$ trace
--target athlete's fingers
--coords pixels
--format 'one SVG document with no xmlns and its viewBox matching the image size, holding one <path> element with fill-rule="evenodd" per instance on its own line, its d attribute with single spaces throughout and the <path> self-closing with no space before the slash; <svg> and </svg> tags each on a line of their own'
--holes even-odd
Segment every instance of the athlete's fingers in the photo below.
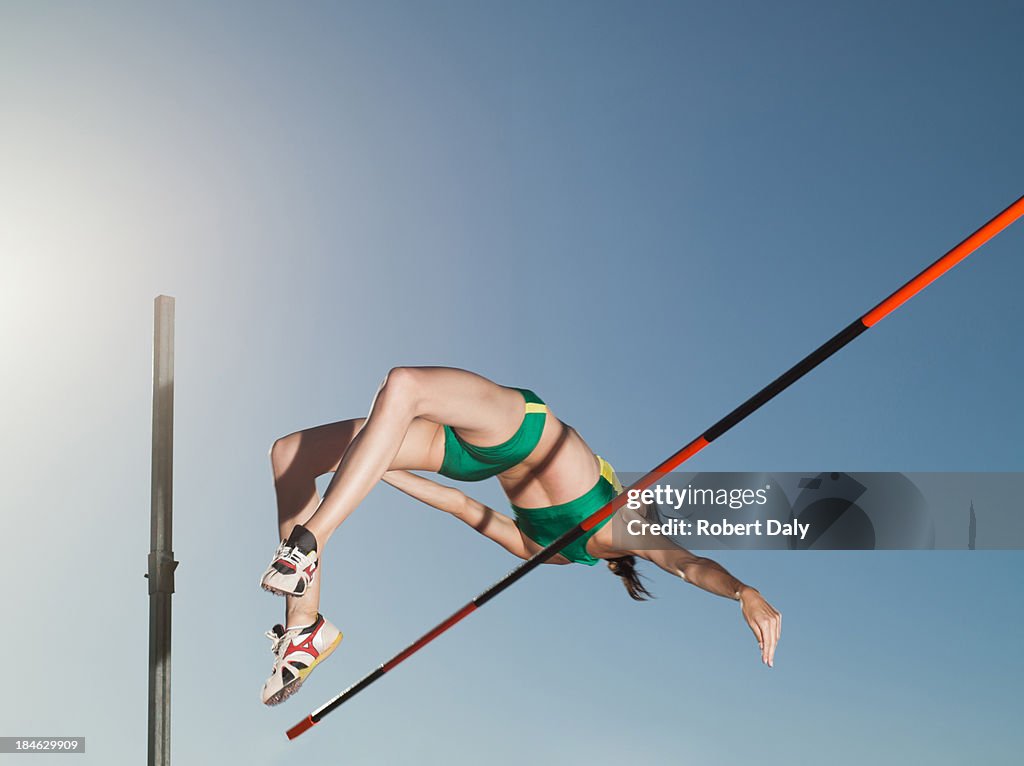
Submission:
<svg viewBox="0 0 1024 766">
<path fill-rule="evenodd" d="M 748 623 L 757 641 L 762 654 L 762 661 L 765 661 L 764 648 L 764 638 L 759 624 L 754 620 L 749 620 Z"/>
<path fill-rule="evenodd" d="M 768 646 L 766 647 L 767 663 L 769 667 L 773 667 L 774 655 L 775 649 L 777 642 L 777 636 L 774 623 L 774 618 L 769 615 L 765 629 L 765 633 L 769 636 Z"/>
<path fill-rule="evenodd" d="M 774 667 L 774 654 L 781 637 L 781 614 L 773 608 L 772 611 L 772 624 L 774 637 L 770 662 L 771 666 Z"/>
<path fill-rule="evenodd" d="M 755 620 L 748 620 L 748 624 L 758 642 L 760 648 L 763 646 L 763 636 L 761 632 L 760 627 Z"/>
</svg>

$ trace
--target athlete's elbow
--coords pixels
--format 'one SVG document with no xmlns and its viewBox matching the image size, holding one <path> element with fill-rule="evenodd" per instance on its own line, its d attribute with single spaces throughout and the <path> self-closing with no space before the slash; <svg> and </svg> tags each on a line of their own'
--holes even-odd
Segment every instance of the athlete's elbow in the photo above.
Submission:
<svg viewBox="0 0 1024 766">
<path fill-rule="evenodd" d="M 475 501 L 471 498 L 459 490 L 451 488 L 444 499 L 444 510 L 453 516 L 464 521 L 471 515 L 474 508 Z"/>
</svg>

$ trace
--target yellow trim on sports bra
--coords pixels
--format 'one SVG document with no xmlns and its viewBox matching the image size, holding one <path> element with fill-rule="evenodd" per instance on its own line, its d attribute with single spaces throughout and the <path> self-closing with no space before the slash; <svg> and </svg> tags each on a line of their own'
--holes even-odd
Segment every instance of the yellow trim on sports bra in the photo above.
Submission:
<svg viewBox="0 0 1024 766">
<path fill-rule="evenodd" d="M 616 474 L 612 466 L 603 458 L 599 456 L 596 456 L 599 460 L 601 472 L 601 476 L 614 487 L 616 494 L 623 492 L 623 487 Z"/>
</svg>

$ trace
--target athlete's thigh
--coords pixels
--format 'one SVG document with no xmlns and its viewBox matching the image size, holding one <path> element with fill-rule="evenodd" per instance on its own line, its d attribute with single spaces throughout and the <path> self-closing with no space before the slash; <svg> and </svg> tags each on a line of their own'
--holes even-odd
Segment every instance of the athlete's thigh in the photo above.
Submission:
<svg viewBox="0 0 1024 766">
<path fill-rule="evenodd" d="M 289 468 L 305 475 L 318 476 L 336 471 L 348 448 L 365 423 L 366 418 L 356 418 L 314 427 L 293 433 L 285 439 L 294 445 Z M 412 420 L 391 468 L 396 469 L 437 471 L 443 459 L 444 442 L 442 429 L 438 424 L 419 418 Z"/>
<path fill-rule="evenodd" d="M 425 419 L 458 429 L 459 433 L 479 444 L 500 443 L 509 437 L 521 424 L 523 417 L 523 397 L 518 391 L 498 384 L 478 374 L 462 369 L 443 367 L 408 367 L 399 369 L 414 385 L 419 404 L 417 413 Z"/>
<path fill-rule="evenodd" d="M 335 471 L 346 450 L 365 422 L 365 418 L 356 418 L 326 424 L 297 431 L 279 440 L 274 446 L 274 450 L 281 448 L 284 465 L 282 467 L 301 476 L 318 476 Z"/>
<path fill-rule="evenodd" d="M 443 427 L 439 424 L 423 418 L 414 418 L 410 425 L 395 457 L 390 466 L 390 470 L 419 470 L 436 472 L 440 469 L 444 456 L 444 436 Z"/>
</svg>

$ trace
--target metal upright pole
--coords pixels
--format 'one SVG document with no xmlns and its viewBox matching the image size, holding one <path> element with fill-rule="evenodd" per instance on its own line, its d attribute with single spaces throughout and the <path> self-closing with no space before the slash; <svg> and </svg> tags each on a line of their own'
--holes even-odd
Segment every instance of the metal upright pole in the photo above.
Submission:
<svg viewBox="0 0 1024 766">
<path fill-rule="evenodd" d="M 150 603 L 149 639 L 148 758 L 148 766 L 170 766 L 171 625 L 171 596 L 174 590 L 174 570 L 178 563 L 173 559 L 172 540 L 173 397 L 174 385 L 174 297 L 160 295 L 155 300 L 155 322 L 153 360 L 152 458 L 151 487 L 151 549 L 148 560 L 149 599 Z"/>
</svg>

